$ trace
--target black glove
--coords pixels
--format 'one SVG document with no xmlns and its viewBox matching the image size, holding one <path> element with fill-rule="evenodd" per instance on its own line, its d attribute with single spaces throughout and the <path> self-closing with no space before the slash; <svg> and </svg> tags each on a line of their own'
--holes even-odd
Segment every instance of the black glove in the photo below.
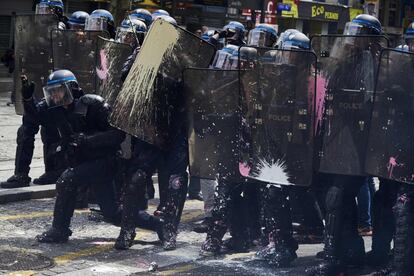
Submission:
<svg viewBox="0 0 414 276">
<path fill-rule="evenodd" d="M 220 38 L 226 38 L 228 34 L 227 31 L 228 30 L 222 30 L 221 32 L 220 30 L 219 37 Z"/>
<path fill-rule="evenodd" d="M 34 93 L 35 85 L 34 81 L 29 83 L 29 82 L 26 76 L 24 75 L 21 76 L 22 86 L 22 90 L 21 90 L 23 98 L 26 100 L 27 100 L 31 99 Z"/>
<path fill-rule="evenodd" d="M 78 133 L 71 135 L 71 142 L 69 143 L 72 147 L 79 148 L 85 146 L 87 143 L 87 136 L 83 133 Z"/>
</svg>

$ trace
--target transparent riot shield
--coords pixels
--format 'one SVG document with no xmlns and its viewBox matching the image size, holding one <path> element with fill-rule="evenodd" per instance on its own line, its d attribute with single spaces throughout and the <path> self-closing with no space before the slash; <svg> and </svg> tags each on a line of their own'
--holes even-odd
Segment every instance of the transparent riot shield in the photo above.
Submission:
<svg viewBox="0 0 414 276">
<path fill-rule="evenodd" d="M 97 41 L 99 36 L 110 37 L 106 32 L 96 31 L 66 30 L 59 30 L 57 29 L 52 31 L 53 66 L 54 70 L 67 69 L 73 72 L 78 80 L 79 86 L 83 89 L 85 93 L 89 93 L 96 94 L 96 77 L 97 55 Z"/>
<path fill-rule="evenodd" d="M 97 39 L 97 59 L 96 76 L 97 74 L 96 82 L 97 94 L 101 96 L 112 106 L 116 98 L 122 87 L 121 74 L 122 67 L 127 58 L 132 54 L 133 50 L 130 45 L 113 41 L 100 37 Z"/>
<path fill-rule="evenodd" d="M 311 184 L 313 168 L 314 107 L 316 76 L 316 57 L 313 52 L 297 50 L 278 50 L 266 48 L 256 48 L 257 52 L 256 60 L 250 65 L 251 69 L 242 71 L 240 75 L 240 88 L 244 98 L 243 102 L 244 106 L 243 116 L 246 121 L 243 132 L 241 149 L 244 162 L 240 166 L 240 173 L 244 176 L 265 182 L 283 185 L 299 185 L 306 186 Z M 244 59 L 240 55 L 240 65 Z M 241 47 L 240 53 L 244 52 Z"/>
<path fill-rule="evenodd" d="M 369 133 L 369 140 L 367 149 L 366 168 L 367 173 L 384 178 L 406 183 L 414 184 L 414 130 L 412 127 L 412 121 L 414 117 L 414 54 L 395 50 L 387 49 L 382 52 L 381 57 L 376 86 L 374 106 L 372 116 L 372 121 Z"/>
<path fill-rule="evenodd" d="M 21 75 L 25 74 L 29 80 L 35 82 L 35 91 L 34 96 L 37 101 L 44 97 L 42 88 L 45 84 L 47 78 L 53 68 L 52 53 L 50 35 L 51 30 L 58 27 L 58 18 L 54 15 L 37 15 L 31 14 L 29 15 L 17 15 L 15 18 L 15 34 L 14 32 L 15 53 L 14 88 L 16 93 L 16 101 L 15 105 L 16 113 L 22 115 L 23 113 L 23 108 L 21 90 Z"/>
<path fill-rule="evenodd" d="M 191 67 L 206 68 L 212 59 L 215 51 L 214 46 L 202 40 L 198 37 L 177 26 L 160 19 L 152 24 L 139 53 L 116 99 L 110 119 L 112 125 L 144 141 L 162 148 L 166 148 L 176 134 L 185 114 L 183 108 L 185 103 L 181 79 L 184 68 Z"/>
<path fill-rule="evenodd" d="M 385 37 L 379 36 L 312 36 L 311 44 L 318 57 L 317 94 L 316 98 L 317 114 L 316 118 L 319 149 L 317 153 L 319 172 L 348 175 L 364 175 L 364 168 L 368 138 L 368 134 L 372 108 L 376 69 L 379 61 L 379 53 L 388 43 Z"/>
<path fill-rule="evenodd" d="M 239 160 L 239 145 L 241 120 L 240 113 L 240 102 L 239 91 L 238 70 L 188 69 L 184 71 L 184 92 L 187 98 L 188 119 L 190 124 L 189 139 L 190 174 L 195 177 L 214 179 L 218 176 L 233 179 L 240 176 L 238 172 Z"/>
</svg>

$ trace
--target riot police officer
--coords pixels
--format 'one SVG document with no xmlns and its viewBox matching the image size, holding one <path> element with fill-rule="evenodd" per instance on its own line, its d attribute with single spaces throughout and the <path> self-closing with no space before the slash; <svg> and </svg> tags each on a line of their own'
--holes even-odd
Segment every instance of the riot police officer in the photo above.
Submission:
<svg viewBox="0 0 414 276">
<path fill-rule="evenodd" d="M 365 175 L 352 175 L 344 173 L 345 174 L 335 174 L 319 173 L 319 178 L 326 183 L 325 206 L 326 210 L 325 225 L 325 241 L 323 255 L 323 261 L 319 266 L 313 267 L 306 271 L 311 275 L 336 275 L 341 273 L 345 273 L 347 264 L 361 265 L 365 254 L 363 240 L 358 234 L 357 215 L 355 198 L 359 191 L 365 180 Z M 380 47 L 374 43 L 365 46 L 365 42 L 370 42 L 367 38 L 363 37 L 359 40 L 357 36 L 366 35 L 380 35 L 382 31 L 380 22 L 373 16 L 363 14 L 358 16 L 346 25 L 344 32 L 346 45 L 335 44 L 336 49 L 332 49 L 331 55 L 337 55 L 340 61 L 337 68 L 333 72 L 329 80 L 328 90 L 336 91 L 337 87 L 341 87 L 345 85 L 356 85 L 359 92 L 361 84 L 370 85 L 373 81 L 373 77 L 370 82 L 355 82 L 355 73 L 362 69 L 358 68 L 351 60 L 364 61 L 362 54 L 366 53 L 371 57 L 369 67 L 365 66 L 364 69 L 370 68 L 373 72 L 375 65 L 373 53 Z M 343 54 L 339 55 L 340 51 L 337 49 L 343 49 L 349 55 Z M 366 75 L 359 74 L 356 78 L 362 78 Z M 344 148 L 336 150 L 345 151 L 349 149 Z M 324 126 L 328 129 L 327 122 Z M 359 66 L 363 66 L 360 62 Z"/>
<path fill-rule="evenodd" d="M 141 203 L 146 201 L 147 188 L 153 174 L 158 168 L 159 178 L 161 173 L 166 179 L 166 181 L 159 179 L 160 185 L 160 203 L 157 214 L 164 220 L 163 239 L 163 246 L 165 250 L 171 250 L 176 248 L 176 238 L 178 225 L 184 205 L 187 191 L 188 177 L 186 170 L 188 163 L 187 142 L 185 125 L 182 124 L 186 121 L 178 118 L 174 118 L 175 126 L 179 134 L 169 144 L 167 148 L 162 150 L 158 147 L 145 142 L 137 138 L 132 138 L 132 156 L 127 169 L 127 178 L 124 197 L 124 206 L 122 214 L 121 230 L 115 244 L 115 248 L 121 250 L 127 249 L 132 245 L 135 235 L 135 225 L 134 220 L 142 207 Z M 129 72 L 139 51 L 139 47 L 137 47 L 133 54 L 126 61 L 122 70 L 123 74 L 122 78 L 125 79 Z M 176 20 L 166 15 L 160 15 L 163 19 L 174 24 Z M 178 89 L 171 80 L 171 89 Z"/>
<path fill-rule="evenodd" d="M 124 136 L 123 133 L 110 127 L 107 120 L 110 108 L 101 97 L 93 95 L 84 95 L 77 99 L 73 95 L 82 93 L 75 76 L 69 70 L 58 70 L 51 74 L 44 89 L 45 99 L 35 104 L 32 98 L 35 83 L 29 83 L 26 77 L 22 78 L 23 85 L 22 92 L 25 101 L 24 106 L 26 113 L 35 116 L 39 124 L 56 127 L 59 131 L 60 138 L 58 144 L 54 145 L 56 151 L 62 151 L 65 155 L 68 167 L 59 178 L 56 185 L 57 195 L 55 204 L 52 228 L 37 237 L 38 242 L 66 242 L 71 234 L 69 227 L 74 210 L 76 201 L 77 187 L 85 185 L 92 185 L 99 201 L 108 198 L 100 195 L 110 194 L 113 187 L 111 183 L 113 176 L 113 159 Z M 101 205 L 106 216 L 112 218 L 116 217 L 117 207 L 113 201 Z"/>
<path fill-rule="evenodd" d="M 2 188 L 13 188 L 29 186 L 31 181 L 29 175 L 31 161 L 33 156 L 35 136 L 39 130 L 39 126 L 33 123 L 33 118 L 29 115 L 24 114 L 22 119 L 22 123 L 17 132 L 17 145 L 15 159 L 15 166 L 14 175 L 9 178 L 0 184 Z M 49 145 L 55 143 L 57 139 L 57 131 L 54 129 L 47 129 L 43 127 L 41 129 L 41 137 L 43 144 L 43 153 L 45 168 L 45 173 L 33 181 L 34 184 L 42 185 L 55 183 L 55 182 L 63 170 L 59 165 L 55 154 L 50 152 Z M 57 15 L 59 19 L 59 23 L 58 27 L 61 29 L 66 29 L 67 19 L 63 14 L 64 7 L 62 0 L 56 0 L 52 1 L 48 0 L 42 0 L 36 6 L 36 14 L 53 14 Z"/>
<path fill-rule="evenodd" d="M 211 36 L 209 42 L 216 46 L 218 48 L 222 48 L 220 47 L 219 47 L 221 39 L 225 39 L 225 45 L 230 44 L 238 46 L 244 45 L 245 29 L 244 25 L 237 21 L 231 21 L 226 25 L 225 25 L 221 31 Z"/>
<path fill-rule="evenodd" d="M 278 267 L 283 267 L 288 265 L 297 257 L 296 252 L 298 245 L 297 241 L 293 238 L 292 217 L 290 203 L 291 199 L 289 196 L 290 187 L 281 185 L 267 184 L 261 190 L 263 200 L 264 232 L 268 241 L 267 246 L 263 248 L 256 253 L 258 257 L 268 261 L 270 265 Z M 278 49 L 287 50 L 298 49 L 305 50 L 309 50 L 310 46 L 310 40 L 302 33 L 296 30 L 286 30 L 279 38 L 276 44 Z M 299 61 L 291 60 L 296 58 L 293 52 L 285 51 L 274 51 L 270 50 L 264 56 L 264 62 L 275 63 L 285 66 L 294 66 Z M 265 34 L 257 35 L 254 28 L 249 36 L 263 46 L 270 45 L 266 43 Z M 307 70 L 302 71 L 307 73 Z"/>
</svg>

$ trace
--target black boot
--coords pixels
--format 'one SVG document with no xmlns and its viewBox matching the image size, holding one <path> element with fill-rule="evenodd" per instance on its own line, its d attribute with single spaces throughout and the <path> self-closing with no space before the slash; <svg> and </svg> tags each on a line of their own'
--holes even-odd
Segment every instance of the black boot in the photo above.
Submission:
<svg viewBox="0 0 414 276">
<path fill-rule="evenodd" d="M 222 242 L 221 239 L 216 238 L 211 235 L 207 235 L 207 237 L 205 241 L 203 243 L 201 247 L 200 254 L 202 256 L 207 257 L 219 255 L 221 252 L 221 246 Z"/>
<path fill-rule="evenodd" d="M 345 266 L 339 258 L 339 245 L 337 239 L 340 238 L 340 228 L 341 224 L 339 220 L 341 219 L 335 215 L 328 213 L 327 218 L 326 229 L 325 244 L 323 256 L 324 260 L 317 266 L 310 267 L 306 269 L 306 274 L 309 275 L 327 276 L 344 275 L 346 271 L 345 270 Z"/>
<path fill-rule="evenodd" d="M 251 244 L 251 243 L 247 236 L 239 236 L 235 235 L 234 237 L 231 237 L 223 242 L 223 245 L 226 250 L 231 252 L 233 253 L 237 253 L 248 252 L 250 248 Z"/>
<path fill-rule="evenodd" d="M 175 225 L 172 223 L 165 223 L 163 227 L 162 233 L 163 237 L 162 241 L 163 243 L 163 249 L 167 251 L 176 249 L 177 230 L 176 229 Z"/>
<path fill-rule="evenodd" d="M 274 254 L 270 255 L 268 259 L 269 263 L 269 265 L 274 266 L 278 268 L 285 267 L 289 266 L 291 262 L 295 260 L 297 258 L 296 249 L 289 246 L 281 245 L 276 245 Z"/>
<path fill-rule="evenodd" d="M 26 175 L 25 175 L 16 174 L 12 176 L 5 181 L 0 183 L 1 188 L 15 188 L 26 187 L 30 185 L 31 179 L 31 178 Z"/>
<path fill-rule="evenodd" d="M 197 224 L 193 227 L 193 231 L 197 233 L 206 233 L 211 224 L 211 217 L 206 217 L 201 223 Z"/>
<path fill-rule="evenodd" d="M 71 236 L 72 232 L 68 229 L 60 229 L 52 227 L 53 228 L 51 228 L 45 232 L 35 237 L 38 242 L 45 243 L 66 243 L 68 240 L 69 236 Z"/>
<path fill-rule="evenodd" d="M 222 245 L 222 239 L 227 230 L 227 228 L 223 221 L 219 221 L 218 220 L 212 222 L 211 226 L 208 230 L 206 239 L 201 246 L 200 255 L 206 257 L 218 255 L 222 253 L 221 251 Z M 213 211 L 213 215 L 214 217 L 214 213 Z"/>
<path fill-rule="evenodd" d="M 122 228 L 118 237 L 115 243 L 114 248 L 118 250 L 126 250 L 130 248 L 133 244 L 134 240 L 136 236 L 135 229 L 133 228 L 128 229 Z"/>
<path fill-rule="evenodd" d="M 40 176 L 40 177 L 33 180 L 33 184 L 40 185 L 45 185 L 52 184 L 56 183 L 57 179 L 58 179 L 62 172 L 60 171 L 54 171 L 50 172 L 46 172 Z"/>
<path fill-rule="evenodd" d="M 289 266 L 291 262 L 297 258 L 296 250 L 298 249 L 298 245 L 296 241 L 292 237 L 288 235 L 284 237 L 282 233 L 278 233 L 278 231 L 272 231 L 269 235 L 269 239 L 271 242 L 265 247 L 257 252 L 256 255 L 259 258 L 268 261 L 269 265 L 277 267 L 277 268 Z"/>
</svg>

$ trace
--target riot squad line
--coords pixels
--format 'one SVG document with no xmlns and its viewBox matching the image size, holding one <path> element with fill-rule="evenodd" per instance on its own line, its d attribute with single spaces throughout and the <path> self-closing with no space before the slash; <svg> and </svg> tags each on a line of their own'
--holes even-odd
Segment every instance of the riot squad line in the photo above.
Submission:
<svg viewBox="0 0 414 276">
<path fill-rule="evenodd" d="M 322 263 L 306 270 L 308 275 L 345 275 L 350 266 L 374 265 L 379 268 L 379 275 L 413 275 L 414 239 L 412 203 L 414 178 L 412 155 L 414 131 L 409 127 L 413 116 L 414 22 L 405 34 L 406 45 L 391 49 L 380 23 L 375 17 L 363 14 L 348 22 L 342 35 L 317 35 L 311 38 L 294 29 L 283 30 L 279 35 L 275 27 L 261 23 L 247 33 L 242 23 L 231 21 L 219 31 L 205 31 L 200 37 L 180 27 L 166 11 L 161 10 L 151 13 L 144 9 L 132 10 L 117 29 L 111 14 L 105 10 L 96 10 L 90 14 L 79 11 L 66 18 L 63 14 L 63 3 L 59 0 L 42 0 L 34 14 L 16 16 L 15 47 L 15 72 L 16 112 L 24 117 L 18 133 L 14 176 L 1 183 L 2 189 L 30 186 L 29 170 L 34 148 L 34 136 L 41 129 L 45 166 L 45 173 L 33 182 L 38 185 L 56 183 L 57 192 L 52 226 L 36 238 L 40 243 L 64 243 L 71 235 L 70 224 L 75 208 L 87 207 L 92 198 L 100 207 L 93 217 L 121 227 L 115 249 L 124 250 L 133 245 L 137 227 L 156 232 L 165 250 L 175 250 L 178 227 L 186 198 L 189 175 L 200 179 L 206 217 L 198 231 L 208 233 L 199 253 L 204 257 L 231 252 L 245 252 L 256 247 L 256 257 L 273 267 L 288 267 L 297 257 L 298 243 L 324 242 L 324 249 L 316 255 Z M 356 197 L 367 178 L 379 177 L 380 186 L 374 197 L 372 250 L 365 254 L 364 241 L 359 233 Z M 148 200 L 155 197 L 152 177 L 156 172 L 158 176 L 160 202 L 154 214 L 147 214 Z M 227 231 L 232 237 L 222 241 Z M 300 227 L 292 227 L 295 221 L 300 221 Z"/>
</svg>

